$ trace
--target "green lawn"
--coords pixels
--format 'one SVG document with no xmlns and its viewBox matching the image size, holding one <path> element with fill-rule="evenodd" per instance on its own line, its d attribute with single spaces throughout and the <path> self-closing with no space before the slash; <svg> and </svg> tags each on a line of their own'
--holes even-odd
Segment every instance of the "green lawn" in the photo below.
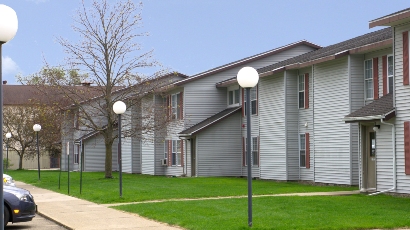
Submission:
<svg viewBox="0 0 410 230">
<path fill-rule="evenodd" d="M 203 178 L 187 178 L 123 174 L 123 198 L 119 197 L 118 174 L 114 173 L 114 179 L 104 179 L 104 173 L 83 173 L 83 192 L 79 195 L 80 172 L 71 172 L 70 195 L 98 203 L 113 203 L 158 200 L 165 201 L 157 203 L 143 203 L 118 206 L 113 208 L 135 213 L 148 218 L 194 230 L 205 229 L 249 229 L 247 225 L 247 198 L 227 198 L 212 200 L 166 201 L 170 199 L 236 196 L 241 195 L 247 195 L 247 178 L 229 178 L 225 177 Z M 402 198 L 384 195 L 373 196 L 359 195 L 350 196 L 274 197 L 253 197 L 253 229 L 364 229 L 401 228 L 410 226 L 410 198 Z M 253 195 L 288 193 L 353 190 L 359 189 L 357 187 L 315 186 L 296 183 L 280 182 L 261 180 L 253 180 Z M 20 170 L 7 172 L 16 180 L 25 182 L 40 187 L 67 194 L 67 172 L 62 172 L 61 189 L 58 189 L 59 171 L 41 171 L 41 182 L 37 178 L 37 171 Z"/>
<path fill-rule="evenodd" d="M 218 177 L 198 178 L 186 178 L 176 177 L 154 176 L 130 174 L 123 174 L 123 198 L 119 198 L 119 185 L 118 174 L 114 173 L 114 179 L 104 179 L 104 173 L 99 172 L 95 173 L 88 172 L 83 174 L 83 183 L 82 194 L 80 194 L 80 172 L 70 172 L 70 195 L 97 203 L 114 203 L 169 199 L 182 198 L 192 198 L 213 197 L 230 196 L 247 195 L 247 178 L 241 178 Z M 357 190 L 357 187 L 322 186 L 303 185 L 293 182 L 278 182 L 262 180 L 253 180 L 253 194 L 257 195 L 268 194 L 293 193 L 298 192 L 340 191 Z M 68 193 L 67 172 L 62 172 L 61 183 L 61 189 L 58 189 L 58 185 L 59 171 L 41 171 L 41 181 L 38 181 L 37 171 L 31 170 L 18 170 L 6 172 L 18 181 L 22 181 L 43 188 L 66 194 Z"/>
<path fill-rule="evenodd" d="M 365 229 L 396 228 L 410 226 L 410 199 L 394 197 L 385 195 L 372 196 L 360 195 L 342 196 L 284 197 L 265 197 L 253 198 L 253 229 Z M 169 202 L 126 205 L 115 207 L 117 209 L 137 213 L 148 218 L 194 230 L 221 229 L 247 229 L 247 198 L 231 199 Z"/>
</svg>

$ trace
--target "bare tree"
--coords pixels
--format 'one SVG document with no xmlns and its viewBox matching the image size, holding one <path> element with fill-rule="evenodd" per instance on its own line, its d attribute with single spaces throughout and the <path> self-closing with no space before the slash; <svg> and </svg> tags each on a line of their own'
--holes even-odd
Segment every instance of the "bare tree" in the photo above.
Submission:
<svg viewBox="0 0 410 230">
<path fill-rule="evenodd" d="M 46 85 L 54 87 L 56 93 L 62 93 L 71 106 L 69 111 L 74 111 L 78 124 L 77 129 L 86 132 L 96 132 L 103 136 L 105 145 L 105 178 L 112 178 L 112 147 L 117 134 L 115 130 L 117 123 L 117 117 L 112 108 L 115 101 L 122 100 L 126 102 L 128 108 L 141 105 L 141 98 L 158 93 L 157 89 L 170 83 L 169 76 L 165 78 L 159 76 L 164 76 L 165 71 L 160 70 L 148 76 L 139 72 L 144 68 L 160 69 L 160 64 L 153 59 L 153 51 L 142 52 L 140 44 L 136 40 L 142 36 L 147 36 L 147 33 L 138 33 L 142 20 L 141 13 L 142 3 L 136 5 L 130 0 L 117 2 L 113 5 L 109 5 L 107 0 L 94 0 L 89 8 L 83 0 L 74 20 L 73 30 L 82 38 L 77 44 L 60 37 L 58 40 L 67 54 L 67 69 L 76 70 L 88 74 L 79 76 L 74 74 L 74 79 L 66 72 L 63 76 L 55 71 L 41 71 L 40 77 L 23 79 L 23 83 Z M 125 135 L 130 136 L 157 128 L 159 123 L 139 122 L 138 125 L 129 126 Z M 75 85 L 72 80 L 92 83 L 92 87 L 66 87 Z"/>
</svg>

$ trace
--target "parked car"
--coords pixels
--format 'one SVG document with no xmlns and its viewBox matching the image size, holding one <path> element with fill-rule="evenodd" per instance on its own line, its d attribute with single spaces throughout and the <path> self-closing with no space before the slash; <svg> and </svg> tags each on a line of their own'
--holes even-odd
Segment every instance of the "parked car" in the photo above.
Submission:
<svg viewBox="0 0 410 230">
<path fill-rule="evenodd" d="M 4 227 L 10 222 L 14 223 L 21 222 L 31 221 L 36 215 L 37 207 L 33 197 L 29 191 L 21 188 L 10 186 L 3 186 L 4 206 Z"/>
<path fill-rule="evenodd" d="M 13 178 L 7 174 L 3 174 L 3 185 L 10 186 L 16 187 L 15 186 L 15 184 Z"/>
</svg>

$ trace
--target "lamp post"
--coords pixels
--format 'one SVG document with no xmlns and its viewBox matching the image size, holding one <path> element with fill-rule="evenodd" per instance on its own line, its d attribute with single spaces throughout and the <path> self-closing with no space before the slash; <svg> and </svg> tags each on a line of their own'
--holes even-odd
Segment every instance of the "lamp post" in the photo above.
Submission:
<svg viewBox="0 0 410 230">
<path fill-rule="evenodd" d="M 251 109 L 250 94 L 250 90 L 257 85 L 259 79 L 259 75 L 255 69 L 251 67 L 244 67 L 239 70 L 237 77 L 237 82 L 241 87 L 246 89 L 246 109 L 245 107 L 247 122 L 247 133 L 246 148 L 247 170 L 248 192 L 248 226 L 252 227 L 252 178 L 251 146 Z"/>
<path fill-rule="evenodd" d="M 38 180 L 40 180 L 40 161 L 39 146 L 39 141 L 38 134 L 41 129 L 41 125 L 37 124 L 36 123 L 33 127 L 33 129 L 36 133 L 37 144 L 37 148 L 38 164 Z"/>
<path fill-rule="evenodd" d="M 9 138 L 11 138 L 11 136 L 12 136 L 10 132 L 9 131 L 6 135 L 7 141 L 6 145 L 7 151 L 6 166 L 6 171 L 8 170 L 9 160 L 8 156 L 9 142 Z"/>
<path fill-rule="evenodd" d="M 119 140 L 118 147 L 118 155 L 119 173 L 119 185 L 120 197 L 122 197 L 122 161 L 121 142 L 121 114 L 123 114 L 126 110 L 126 105 L 125 103 L 121 101 L 116 101 L 113 106 L 113 110 L 118 116 L 118 136 Z"/>
<path fill-rule="evenodd" d="M 0 4 L 0 83 L 2 82 L 2 45 L 13 39 L 17 31 L 18 27 L 18 21 L 16 13 L 13 9 L 3 4 Z M 0 86 L 0 130 L 3 130 L 3 87 L 1 83 Z M 3 147 L 0 150 L 0 172 L 3 172 Z M 3 201 L 3 183 L 0 183 L 0 201 Z M 4 219 L 0 217 L 0 229 L 4 229 Z M 3 215 L 4 211 L 4 205 L 0 205 L 0 214 Z M 3 137 L 1 134 L 0 139 L 0 143 L 3 143 Z"/>
</svg>

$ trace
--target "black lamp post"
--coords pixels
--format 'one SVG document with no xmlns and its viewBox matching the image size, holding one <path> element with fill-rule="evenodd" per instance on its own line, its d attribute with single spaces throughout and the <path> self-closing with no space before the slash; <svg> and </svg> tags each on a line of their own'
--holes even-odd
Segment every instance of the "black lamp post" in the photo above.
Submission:
<svg viewBox="0 0 410 230">
<path fill-rule="evenodd" d="M 41 129 L 41 125 L 37 124 L 36 123 L 33 127 L 33 129 L 36 133 L 37 144 L 37 148 L 38 164 L 38 179 L 40 182 L 40 160 L 39 145 L 39 141 L 38 134 Z"/>
<path fill-rule="evenodd" d="M 122 197 L 122 162 L 121 137 L 122 136 L 121 131 L 121 114 L 123 114 L 126 110 L 126 105 L 125 103 L 121 101 L 118 101 L 114 103 L 113 107 L 113 111 L 117 114 L 118 114 L 118 136 L 119 140 L 118 147 L 118 154 L 119 174 L 119 185 L 120 197 Z"/>
<path fill-rule="evenodd" d="M 9 160 L 8 156 L 9 142 L 9 137 L 10 139 L 12 135 L 10 134 L 12 133 L 7 133 L 6 136 L 7 140 L 6 145 L 7 152 L 6 163 L 6 171 L 8 170 Z"/>
<path fill-rule="evenodd" d="M 18 27 L 18 21 L 16 13 L 13 9 L 3 4 L 0 4 L 0 130 L 3 130 L 3 97 L 2 74 L 2 59 L 1 61 L 2 53 L 2 45 L 13 39 L 17 31 Z M 0 172 L 4 173 L 3 172 L 3 148 L 0 149 Z M 3 201 L 3 183 L 0 183 L 0 201 Z M 4 230 L 4 219 L 0 217 L 0 229 Z M 0 205 L 0 214 L 3 215 L 4 211 L 4 205 Z M 0 135 L 0 143 L 3 143 L 3 135 Z"/>
<path fill-rule="evenodd" d="M 237 79 L 238 83 L 241 87 L 246 89 L 246 109 L 245 107 L 247 122 L 247 133 L 246 148 L 247 170 L 248 192 L 248 226 L 252 227 L 252 175 L 251 148 L 251 114 L 252 116 L 251 107 L 250 94 L 250 90 L 257 85 L 259 79 L 259 75 L 255 69 L 251 67 L 244 67 L 239 70 L 237 75 Z"/>
</svg>

